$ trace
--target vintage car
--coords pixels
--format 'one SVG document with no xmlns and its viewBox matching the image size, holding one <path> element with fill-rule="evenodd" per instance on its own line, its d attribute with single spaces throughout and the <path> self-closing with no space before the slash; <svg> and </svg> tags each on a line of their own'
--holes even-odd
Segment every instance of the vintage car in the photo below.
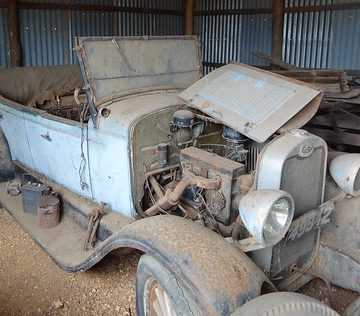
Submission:
<svg viewBox="0 0 360 316">
<path fill-rule="evenodd" d="M 138 264 L 136 281 L 137 313 L 143 315 L 266 315 L 323 315 L 338 315 L 335 311 L 312 298 L 294 292 L 315 277 L 320 276 L 341 287 L 360 292 L 360 154 L 330 151 L 324 140 L 300 128 L 314 115 L 323 96 L 321 88 L 238 63 L 230 63 L 202 77 L 199 44 L 196 37 L 142 37 L 76 38 L 76 49 L 80 66 L 63 66 L 5 69 L 0 71 L 0 176 L 0 202 L 62 269 L 72 272 L 86 271 L 115 249 L 130 248 L 144 252 Z M 60 221 L 55 223 L 51 212 L 39 214 L 41 198 L 48 194 L 59 199 Z M 26 207 L 35 200 L 38 208 L 32 214 Z"/>
</svg>

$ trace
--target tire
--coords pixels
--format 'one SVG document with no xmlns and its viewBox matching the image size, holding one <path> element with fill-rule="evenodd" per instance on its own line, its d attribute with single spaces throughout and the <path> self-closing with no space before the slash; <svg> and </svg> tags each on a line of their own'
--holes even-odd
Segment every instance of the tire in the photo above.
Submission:
<svg viewBox="0 0 360 316">
<path fill-rule="evenodd" d="M 252 300 L 245 304 L 232 314 L 232 316 L 339 316 L 338 313 L 326 305 L 315 299 L 308 296 L 296 293 L 284 292 L 278 292 L 260 296 Z"/>
<path fill-rule="evenodd" d="M 143 255 L 140 259 L 137 267 L 136 282 L 136 300 L 137 316 L 149 316 L 158 315 L 156 308 L 160 308 L 162 311 L 167 310 L 162 315 L 177 316 L 200 315 L 196 303 L 180 284 L 168 269 L 167 269 L 155 259 L 148 255 Z"/>
<path fill-rule="evenodd" d="M 7 140 L 2 130 L 0 128 L 0 182 L 3 182 L 11 180 L 15 178 L 15 167 L 11 157 L 11 155 Z"/>
</svg>

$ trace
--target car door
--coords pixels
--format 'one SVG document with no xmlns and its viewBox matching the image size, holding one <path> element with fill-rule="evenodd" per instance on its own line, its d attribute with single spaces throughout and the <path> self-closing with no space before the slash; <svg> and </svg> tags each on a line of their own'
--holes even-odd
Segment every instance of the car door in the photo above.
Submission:
<svg viewBox="0 0 360 316">
<path fill-rule="evenodd" d="M 0 97 L 0 126 L 7 140 L 8 144 L 10 148 L 12 159 L 20 162 L 27 167 L 34 170 L 34 163 L 30 152 L 25 125 L 24 115 L 25 115 L 23 107 L 13 104 L 9 104 L 10 101 Z"/>
<path fill-rule="evenodd" d="M 89 165 L 87 159 L 88 155 L 87 150 L 87 124 L 82 125 L 78 122 L 44 113 L 35 115 L 27 112 L 24 116 L 26 130 L 30 151 L 34 164 L 34 170 L 61 185 L 86 197 L 92 198 L 92 193 L 89 172 Z"/>
</svg>

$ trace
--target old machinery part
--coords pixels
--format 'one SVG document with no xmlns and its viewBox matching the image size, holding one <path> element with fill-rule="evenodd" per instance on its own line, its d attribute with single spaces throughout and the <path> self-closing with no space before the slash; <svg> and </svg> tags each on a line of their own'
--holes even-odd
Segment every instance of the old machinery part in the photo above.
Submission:
<svg viewBox="0 0 360 316">
<path fill-rule="evenodd" d="M 360 154 L 344 154 L 338 156 L 331 161 L 330 166 L 330 171 L 331 175 L 339 187 L 349 195 L 356 196 L 360 195 Z"/>
<path fill-rule="evenodd" d="M 161 188 L 159 184 L 153 176 L 151 176 L 148 178 L 152 188 L 153 188 L 154 191 L 158 198 L 159 199 L 164 197 L 164 193 Z"/>
<path fill-rule="evenodd" d="M 104 118 L 105 118 L 109 117 L 111 110 L 105 107 L 100 110 L 100 115 Z"/>
<path fill-rule="evenodd" d="M 225 141 L 225 148 L 224 157 L 229 159 L 243 163 L 246 161 L 247 157 L 247 151 L 244 146 L 245 144 L 248 140 L 248 138 L 230 127 L 224 126 L 222 136 Z"/>
<path fill-rule="evenodd" d="M 203 194 L 199 194 L 200 202 L 205 205 L 208 210 L 214 217 L 218 221 L 225 225 L 228 225 L 234 221 L 235 221 L 238 215 L 238 209 L 233 209 L 231 201 L 235 198 L 234 194 L 239 194 L 239 185 L 238 178 L 245 173 L 245 165 L 241 163 L 225 158 L 213 153 L 194 147 L 190 147 L 180 151 L 180 162 L 183 170 L 189 169 L 197 175 L 208 177 L 211 175 L 216 174 L 221 178 L 221 187 L 218 191 L 204 190 Z M 184 198 L 191 206 L 195 201 L 196 203 L 194 193 L 189 197 L 185 194 Z"/>
<path fill-rule="evenodd" d="M 37 218 L 39 227 L 44 229 L 48 229 L 56 227 L 60 221 L 60 203 L 59 198 L 52 195 L 46 195 L 40 197 L 37 203 Z"/>
<path fill-rule="evenodd" d="M 179 128 L 190 128 L 194 123 L 195 118 L 195 114 L 192 111 L 188 110 L 177 110 L 173 115 L 173 121 L 172 123 L 174 127 Z"/>
<path fill-rule="evenodd" d="M 224 126 L 223 131 L 222 137 L 227 141 L 233 142 L 238 144 L 242 143 L 242 144 L 248 141 L 248 138 L 242 134 L 235 130 L 227 126 Z"/>
<path fill-rule="evenodd" d="M 262 149 L 266 146 L 266 143 L 258 143 L 254 141 L 249 140 L 244 147 L 248 150 L 247 157 L 246 165 L 247 169 L 247 173 L 250 173 L 255 171 L 257 166 L 257 161 Z"/>
<path fill-rule="evenodd" d="M 264 147 L 258 159 L 258 166 L 256 172 L 256 189 L 263 189 L 282 190 L 291 194 L 295 202 L 295 210 L 294 219 L 323 203 L 326 170 L 327 154 L 327 146 L 324 140 L 303 130 L 294 130 L 276 138 Z"/>
<path fill-rule="evenodd" d="M 151 216 L 156 214 L 163 210 L 166 211 L 170 209 L 178 204 L 181 197 L 187 187 L 192 186 L 208 190 L 218 190 L 221 185 L 221 179 L 215 175 L 215 178 L 207 178 L 200 176 L 195 175 L 194 173 L 188 170 L 183 170 L 184 177 L 176 186 L 173 190 L 169 189 L 166 191 L 165 196 L 157 201 L 153 206 L 149 208 L 145 211 L 146 215 Z"/>
<path fill-rule="evenodd" d="M 74 98 L 75 102 L 77 105 L 81 105 L 82 103 L 79 97 L 79 95 L 82 89 L 81 88 L 77 88 L 75 89 L 74 90 Z"/>
<path fill-rule="evenodd" d="M 284 237 L 292 221 L 294 213 L 294 201 L 290 194 L 280 190 L 261 190 L 257 191 L 251 191 L 241 199 L 239 209 L 240 216 L 243 223 L 250 233 L 253 235 L 257 242 L 263 245 L 268 246 L 276 244 Z"/>
<path fill-rule="evenodd" d="M 173 119 L 170 125 L 170 130 L 173 139 L 174 139 L 178 146 L 182 146 L 190 143 L 193 139 L 192 135 L 191 128 L 195 121 L 195 115 L 192 111 L 188 110 L 177 110 L 173 115 Z"/>
<path fill-rule="evenodd" d="M 18 196 L 21 192 L 21 184 L 22 184 L 20 179 L 17 179 L 10 181 L 7 187 L 7 193 L 11 196 Z"/>
<path fill-rule="evenodd" d="M 160 168 L 161 166 L 161 168 L 167 165 L 168 149 L 168 145 L 165 143 L 160 143 L 162 144 L 158 144 L 157 149 L 157 161 Z"/>
<path fill-rule="evenodd" d="M 242 198 L 244 196 L 251 190 L 254 184 L 254 177 L 253 173 L 249 174 L 244 174 L 240 176 L 236 179 L 236 183 L 233 186 L 232 196 L 233 196 L 231 203 L 232 203 L 231 206 L 234 211 L 234 209 L 238 210 L 239 208 L 240 201 Z"/>
<path fill-rule="evenodd" d="M 203 121 L 197 121 L 199 122 L 195 122 L 191 127 L 191 130 L 192 138 L 196 140 L 197 139 L 198 139 L 203 132 L 204 128 L 205 125 Z"/>
<path fill-rule="evenodd" d="M 41 183 L 29 181 L 26 182 L 26 183 L 21 186 L 22 197 L 23 209 L 25 213 L 34 214 L 36 214 L 37 210 L 37 203 L 39 199 L 42 195 L 45 195 L 50 193 L 50 188 L 47 186 Z"/>
<path fill-rule="evenodd" d="M 84 244 L 84 251 L 86 251 L 90 249 L 94 249 L 95 245 L 96 238 L 96 234 L 102 217 L 106 212 L 105 210 L 106 204 L 104 203 L 103 202 L 101 208 L 92 210 L 89 215 L 89 221 Z"/>
</svg>

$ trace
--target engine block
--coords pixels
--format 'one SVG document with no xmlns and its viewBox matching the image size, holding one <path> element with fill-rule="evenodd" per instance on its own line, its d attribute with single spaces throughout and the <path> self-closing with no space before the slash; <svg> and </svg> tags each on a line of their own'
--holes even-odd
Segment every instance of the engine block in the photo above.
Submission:
<svg viewBox="0 0 360 316">
<path fill-rule="evenodd" d="M 212 190 L 206 190 L 204 194 L 207 205 L 215 219 L 226 225 L 228 225 L 233 217 L 237 217 L 237 214 L 232 214 L 231 204 L 234 190 L 234 187 L 239 176 L 245 174 L 246 169 L 244 164 L 225 158 L 213 153 L 205 151 L 195 147 L 190 147 L 180 151 L 180 162 L 182 168 L 187 168 L 197 175 L 209 178 L 221 177 L 221 187 L 218 191 Z"/>
</svg>

